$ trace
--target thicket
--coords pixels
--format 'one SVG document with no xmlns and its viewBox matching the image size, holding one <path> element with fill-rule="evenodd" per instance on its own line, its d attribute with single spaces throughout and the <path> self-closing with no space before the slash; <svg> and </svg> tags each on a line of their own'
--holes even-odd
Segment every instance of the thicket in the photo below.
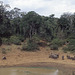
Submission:
<svg viewBox="0 0 75 75">
<path fill-rule="evenodd" d="M 10 42 L 17 45 L 21 45 L 21 39 L 20 41 L 19 37 L 15 36 L 11 36 L 10 38 Z"/>
<path fill-rule="evenodd" d="M 39 47 L 37 43 L 33 40 L 27 39 L 23 45 L 22 46 L 22 50 L 25 51 L 34 51 L 39 50 Z"/>
<path fill-rule="evenodd" d="M 65 44 L 65 41 L 57 38 L 55 39 L 53 39 L 51 43 L 51 45 L 57 45 L 59 47 Z"/>
<path fill-rule="evenodd" d="M 38 46 L 38 44 L 41 45 L 43 45 L 39 43 L 39 41 L 42 37 L 42 40 L 45 40 L 47 42 L 51 42 L 51 45 L 52 49 L 57 49 L 57 47 L 59 47 L 65 44 L 65 41 L 63 40 L 68 39 L 75 39 L 75 13 L 71 14 L 72 13 L 65 13 L 60 16 L 60 18 L 57 18 L 53 15 L 55 14 L 52 14 L 48 16 L 42 16 L 37 13 L 34 11 L 25 12 L 21 12 L 21 10 L 20 9 L 15 7 L 14 9 L 7 10 L 7 8 L 3 2 L 0 2 L 0 44 L 1 46 L 3 42 L 3 44 L 9 44 L 7 45 L 14 43 L 12 44 L 20 45 L 21 43 L 22 42 L 27 38 L 30 40 L 28 41 L 27 42 L 26 48 L 29 50 L 34 48 L 35 50 Z M 72 46 L 70 47 L 75 48 L 73 47 L 74 45 L 72 41 L 72 45 L 71 45 L 71 41 L 69 44 L 70 46 L 67 46 L 69 47 Z M 74 50 L 75 49 L 72 49 L 73 52 Z M 6 6 L 10 7 L 9 5 Z M 70 48 L 69 51 L 71 51 L 71 50 Z M 36 37 L 34 36 L 35 34 L 36 36 Z"/>
<path fill-rule="evenodd" d="M 9 38 L 2 38 L 2 44 L 8 45 L 12 44 L 11 43 Z"/>
<path fill-rule="evenodd" d="M 50 48 L 52 50 L 58 50 L 58 45 L 54 44 L 55 45 L 51 45 Z"/>
<path fill-rule="evenodd" d="M 67 46 L 63 48 L 64 52 L 71 51 L 71 52 L 75 52 L 75 39 L 69 39 L 67 40 L 68 42 Z"/>
<path fill-rule="evenodd" d="M 0 47 L 2 44 L 2 39 L 0 37 Z"/>
<path fill-rule="evenodd" d="M 22 37 L 21 38 L 17 36 L 10 36 L 10 38 L 2 38 L 2 43 L 6 45 L 16 44 L 15 45 L 21 45 L 21 42 L 24 41 L 22 40 L 23 38 Z M 22 38 L 22 39 L 21 39 Z"/>
</svg>

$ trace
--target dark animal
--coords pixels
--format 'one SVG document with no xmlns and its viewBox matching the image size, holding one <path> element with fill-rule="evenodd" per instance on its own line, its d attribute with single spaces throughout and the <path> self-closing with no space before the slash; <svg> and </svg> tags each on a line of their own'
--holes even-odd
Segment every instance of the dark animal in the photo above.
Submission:
<svg viewBox="0 0 75 75">
<path fill-rule="evenodd" d="M 72 60 L 75 60 L 75 57 L 71 57 Z"/>
<path fill-rule="evenodd" d="M 6 60 L 6 57 L 5 56 L 1 59 Z"/>
<path fill-rule="evenodd" d="M 59 54 L 54 54 L 50 53 L 52 54 L 48 57 L 51 58 L 55 59 L 59 58 Z"/>
<path fill-rule="evenodd" d="M 62 56 L 62 60 L 64 60 L 64 56 Z"/>
<path fill-rule="evenodd" d="M 67 59 L 71 59 L 72 58 L 68 55 L 67 54 Z"/>
<path fill-rule="evenodd" d="M 75 60 L 75 55 L 74 57 L 70 57 L 72 56 L 67 55 L 67 59 L 70 59 Z"/>
</svg>

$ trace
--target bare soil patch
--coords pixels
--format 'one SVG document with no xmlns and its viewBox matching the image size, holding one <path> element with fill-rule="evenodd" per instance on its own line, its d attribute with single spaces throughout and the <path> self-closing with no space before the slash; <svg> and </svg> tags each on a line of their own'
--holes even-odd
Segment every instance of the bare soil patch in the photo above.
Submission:
<svg viewBox="0 0 75 75">
<path fill-rule="evenodd" d="M 35 52 L 21 51 L 21 45 L 19 46 L 15 45 L 5 46 L 7 45 L 4 45 L 0 46 L 0 67 L 4 67 L 17 66 L 23 66 L 28 67 L 32 66 L 45 67 L 52 67 L 63 68 L 73 70 L 75 70 L 75 59 L 74 61 L 66 58 L 66 55 L 74 56 L 74 54 L 69 53 L 65 53 L 61 51 L 61 48 L 59 48 L 59 51 L 54 51 L 49 49 L 51 48 L 47 47 L 40 47 L 40 50 Z M 52 53 L 54 53 L 59 54 L 59 58 L 57 59 L 48 58 L 50 57 L 48 56 Z M 2 54 L 1 49 L 4 48 L 6 49 L 6 54 Z M 6 60 L 2 60 L 2 58 L 4 55 L 7 59 Z M 62 60 L 62 58 L 60 58 L 64 55 L 65 60 Z"/>
</svg>

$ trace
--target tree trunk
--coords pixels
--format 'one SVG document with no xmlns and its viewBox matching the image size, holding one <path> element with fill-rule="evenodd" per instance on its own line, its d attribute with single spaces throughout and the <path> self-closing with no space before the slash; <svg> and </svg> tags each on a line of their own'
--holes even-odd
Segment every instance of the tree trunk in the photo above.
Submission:
<svg viewBox="0 0 75 75">
<path fill-rule="evenodd" d="M 31 41 L 32 35 L 32 26 L 30 24 L 30 30 L 29 35 Z"/>
</svg>

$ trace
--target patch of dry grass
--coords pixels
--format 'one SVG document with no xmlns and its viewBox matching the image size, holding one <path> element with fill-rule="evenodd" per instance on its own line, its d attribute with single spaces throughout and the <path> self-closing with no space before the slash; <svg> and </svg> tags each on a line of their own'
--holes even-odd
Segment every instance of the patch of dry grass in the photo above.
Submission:
<svg viewBox="0 0 75 75">
<path fill-rule="evenodd" d="M 65 53 L 61 50 L 57 51 L 50 50 L 50 49 L 51 48 L 47 47 L 42 48 L 44 47 L 40 47 L 40 50 L 35 52 L 31 52 L 23 51 L 20 50 L 22 46 L 21 45 L 19 46 L 15 45 L 5 46 L 7 45 L 2 45 L 0 48 L 1 49 L 2 48 L 6 48 L 4 49 L 11 50 L 9 51 L 11 52 L 7 51 L 7 54 L 2 54 L 0 51 L 0 66 L 3 66 L 1 65 L 5 66 L 8 65 L 6 66 L 11 66 L 21 64 L 33 63 L 37 63 L 35 64 L 39 63 L 43 64 L 40 62 L 43 62 L 48 63 L 46 65 L 51 65 L 49 64 L 54 63 L 68 65 L 71 67 L 74 67 L 75 65 L 75 61 L 67 59 L 66 56 L 67 54 L 71 56 L 73 56 L 73 54 L 69 53 Z M 54 60 L 56 59 L 49 58 L 49 56 L 51 53 L 55 53 L 60 55 L 58 59 Z M 7 58 L 4 62 L 2 59 L 3 55 L 4 56 L 8 57 Z M 66 60 L 62 60 L 61 56 L 62 57 L 63 54 L 65 59 Z M 59 49 L 61 49 L 60 47 Z M 44 66 L 44 65 L 46 64 L 42 65 Z"/>
</svg>

